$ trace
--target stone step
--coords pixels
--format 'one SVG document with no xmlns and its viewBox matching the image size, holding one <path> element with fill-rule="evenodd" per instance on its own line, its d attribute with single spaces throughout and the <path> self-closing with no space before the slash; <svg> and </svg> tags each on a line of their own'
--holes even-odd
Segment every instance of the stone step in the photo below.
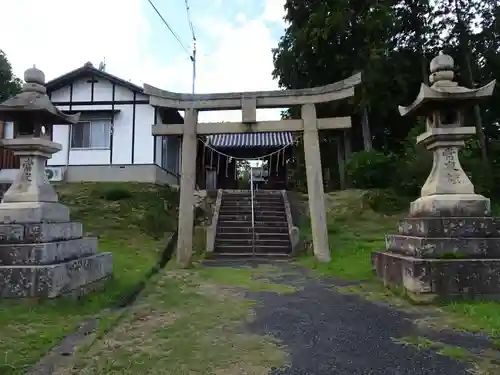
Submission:
<svg viewBox="0 0 500 375">
<path fill-rule="evenodd" d="M 222 253 L 245 254 L 291 254 L 291 246 L 266 246 L 262 245 L 253 247 L 248 245 L 216 245 L 214 249 L 214 253 Z"/>
<path fill-rule="evenodd" d="M 255 233 L 262 234 L 275 234 L 284 235 L 284 234 L 288 235 L 288 226 L 255 226 L 254 229 Z M 217 227 L 217 234 L 230 233 L 237 235 L 244 235 L 252 232 L 252 226 L 236 227 L 232 226 L 226 227 L 220 225 L 220 223 Z"/>
<path fill-rule="evenodd" d="M 257 214 L 257 212 L 254 216 L 254 221 L 263 222 L 265 223 L 270 222 L 287 222 L 286 215 L 277 213 L 278 214 Z M 224 214 L 219 214 L 219 222 L 232 221 L 242 221 L 251 222 L 252 218 L 252 214 L 226 214 L 222 213 Z"/>
<path fill-rule="evenodd" d="M 285 209 L 284 205 L 280 204 L 280 205 L 253 205 L 254 211 L 272 211 L 279 210 L 285 213 Z M 220 205 L 220 210 L 225 210 L 242 211 L 246 210 L 251 211 L 252 207 L 251 205 L 222 205 L 221 207 Z"/>
<path fill-rule="evenodd" d="M 252 202 L 251 200 L 234 200 L 226 201 L 222 200 L 221 202 L 221 206 L 251 206 Z M 254 205 L 257 206 L 269 205 L 272 206 L 284 206 L 284 205 L 283 201 L 262 201 L 254 200 Z"/>
<path fill-rule="evenodd" d="M 216 227 L 242 227 L 251 228 L 252 226 L 251 220 L 246 221 L 244 220 L 221 220 L 220 217 Z M 288 228 L 288 225 L 286 221 L 273 221 L 269 222 L 259 221 L 254 221 L 255 227 L 261 227 L 265 226 L 270 228 L 281 227 Z"/>
<path fill-rule="evenodd" d="M 221 207 L 219 211 L 219 215 L 222 214 L 250 214 L 253 212 L 252 211 L 251 207 L 244 207 L 246 208 L 238 207 Z M 286 215 L 286 213 L 284 207 L 275 207 L 277 208 L 264 209 L 266 210 L 259 208 L 254 208 L 254 210 L 253 210 L 255 214 L 265 215 L 270 214 L 275 214 Z"/>
<path fill-rule="evenodd" d="M 247 232 L 235 232 L 233 231 L 217 232 L 217 236 L 216 238 L 220 240 L 236 238 L 245 239 L 253 239 L 251 238 L 260 239 L 279 239 L 289 241 L 289 234 L 286 232 L 273 232 L 261 233 L 257 232 L 253 233 L 251 230 Z"/>
<path fill-rule="evenodd" d="M 236 253 L 227 253 L 221 252 L 223 253 L 211 253 L 206 257 L 209 259 L 240 260 L 238 259 L 244 260 L 251 259 L 256 261 L 261 260 L 286 261 L 288 261 L 292 258 L 290 253 L 254 253 L 250 252 Z"/>
<path fill-rule="evenodd" d="M 252 197 L 244 197 L 238 196 L 240 197 L 233 196 L 235 197 L 222 197 L 221 203 L 222 202 L 250 202 L 252 201 Z M 253 197 L 253 201 L 256 202 L 282 202 L 283 204 L 283 197 L 279 196 L 281 197 Z"/>
<path fill-rule="evenodd" d="M 255 201 L 262 202 L 283 202 L 283 198 L 280 196 L 254 196 L 253 200 Z M 223 196 L 221 201 L 224 202 L 226 201 L 231 202 L 239 201 L 242 202 L 251 201 L 253 197 L 247 196 L 233 196 L 229 197 L 227 196 Z"/>
<path fill-rule="evenodd" d="M 282 238 L 256 238 L 254 242 L 251 238 L 232 237 L 234 238 L 216 238 L 215 245 L 238 245 L 244 246 L 248 245 L 251 246 L 253 242 L 257 248 L 258 247 L 263 245 L 265 246 L 269 246 L 290 247 L 290 241 L 288 237 Z"/>
</svg>

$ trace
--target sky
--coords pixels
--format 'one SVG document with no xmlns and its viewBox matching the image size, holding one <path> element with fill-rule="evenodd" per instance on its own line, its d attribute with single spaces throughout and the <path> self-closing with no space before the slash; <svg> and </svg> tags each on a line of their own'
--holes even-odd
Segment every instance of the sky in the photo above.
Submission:
<svg viewBox="0 0 500 375">
<path fill-rule="evenodd" d="M 24 70 L 36 64 L 50 80 L 77 68 L 89 61 L 97 67 L 104 58 L 108 72 L 140 85 L 146 83 L 169 91 L 190 93 L 192 89 L 192 65 L 189 53 L 192 48 L 192 38 L 185 7 L 185 0 L 151 0 L 182 41 L 182 45 L 174 38 L 147 0 L 0 0 L 0 13 L 2 17 L 2 31 L 0 35 L 0 47 L 6 53 L 16 75 L 22 78 Z M 190 12 L 197 40 L 197 76 L 195 89 L 198 93 L 265 90 L 278 89 L 278 84 L 272 78 L 272 48 L 276 47 L 287 25 L 283 21 L 285 0 L 189 0 Z M 241 119 L 240 111 L 225 112 L 210 112 L 200 115 L 200 121 L 237 121 Z M 259 110 L 257 114 L 258 120 L 279 119 L 280 110 Z"/>
</svg>

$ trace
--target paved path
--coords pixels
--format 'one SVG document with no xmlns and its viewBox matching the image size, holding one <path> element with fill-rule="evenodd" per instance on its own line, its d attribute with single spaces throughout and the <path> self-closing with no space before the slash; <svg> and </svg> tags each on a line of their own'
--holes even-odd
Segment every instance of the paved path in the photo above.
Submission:
<svg viewBox="0 0 500 375">
<path fill-rule="evenodd" d="M 291 357 L 291 364 L 286 367 L 272 370 L 271 375 L 432 375 L 467 375 L 468 365 L 450 358 L 442 356 L 429 349 L 420 349 L 395 343 L 394 339 L 420 334 L 419 330 L 412 322 L 415 317 L 387 306 L 370 302 L 355 295 L 343 294 L 332 289 L 333 285 L 342 286 L 342 281 L 322 280 L 311 276 L 303 269 L 287 263 L 276 263 L 283 271 L 283 275 L 270 273 L 265 278 L 274 283 L 288 283 L 299 287 L 299 291 L 287 294 L 265 293 L 249 293 L 247 297 L 259 301 L 256 308 L 256 319 L 249 328 L 254 332 L 271 335 L 277 338 L 287 347 Z M 258 264 L 251 262 L 214 261 L 208 264 L 220 266 L 238 267 Z M 464 341 L 462 337 L 447 334 L 446 340 Z"/>
</svg>

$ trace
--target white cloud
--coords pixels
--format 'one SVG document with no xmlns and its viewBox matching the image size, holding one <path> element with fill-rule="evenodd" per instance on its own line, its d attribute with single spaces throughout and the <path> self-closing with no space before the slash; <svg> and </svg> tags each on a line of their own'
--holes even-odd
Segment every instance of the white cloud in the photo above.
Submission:
<svg viewBox="0 0 500 375">
<path fill-rule="evenodd" d="M 125 78 L 137 76 L 141 65 L 143 40 L 150 35 L 151 30 L 141 12 L 141 0 L 43 0 L 2 0 L 0 7 L 3 31 L 0 35 L 0 46 L 6 53 L 17 75 L 22 76 L 23 71 L 34 64 L 45 72 L 47 79 L 51 79 L 83 65 L 88 60 L 97 65 L 105 56 L 108 60 L 108 65 L 114 73 Z"/>
<path fill-rule="evenodd" d="M 0 34 L 0 46 L 6 53 L 17 75 L 21 75 L 25 69 L 35 63 L 51 79 L 83 65 L 87 60 L 97 65 L 105 55 L 107 62 L 107 70 L 125 79 L 130 79 L 138 83 L 145 82 L 171 91 L 191 92 L 192 66 L 188 55 L 184 53 L 165 62 L 144 51 L 144 41 L 151 37 L 153 32 L 165 32 L 165 30 L 151 30 L 141 4 L 141 0 L 43 0 L 2 0 L 0 12 L 8 17 L 2 17 L 2 29 L 10 32 Z M 207 17 L 194 20 L 198 35 L 212 37 L 216 42 L 213 48 L 207 51 L 203 36 L 199 41 L 197 69 L 196 92 L 250 91 L 276 89 L 278 84 L 272 80 L 272 49 L 276 44 L 268 27 L 268 22 L 279 22 L 283 15 L 283 0 L 267 0 L 265 10 L 259 18 L 251 19 L 242 11 L 233 22 Z M 203 121 L 236 120 L 241 116 L 237 113 L 211 112 L 202 114 Z M 258 114 L 259 119 L 279 117 L 279 110 Z"/>
<path fill-rule="evenodd" d="M 266 0 L 265 5 L 265 9 L 263 13 L 263 18 L 267 21 L 275 22 L 284 23 L 283 18 L 285 14 L 284 7 L 284 1 L 280 0 Z"/>
</svg>

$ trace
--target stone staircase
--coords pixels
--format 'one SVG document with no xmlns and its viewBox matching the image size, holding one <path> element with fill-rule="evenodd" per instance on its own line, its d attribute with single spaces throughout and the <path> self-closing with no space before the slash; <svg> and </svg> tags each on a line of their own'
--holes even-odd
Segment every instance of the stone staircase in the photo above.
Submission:
<svg viewBox="0 0 500 375">
<path fill-rule="evenodd" d="M 255 226 L 254 233 L 252 233 L 252 217 L 251 192 L 242 190 L 233 192 L 225 191 L 223 193 L 219 212 L 214 251 L 216 256 L 251 257 L 256 256 L 285 258 L 290 256 L 292 247 L 289 236 L 287 219 L 283 197 L 280 191 L 260 191 L 254 192 L 254 218 Z"/>
</svg>

